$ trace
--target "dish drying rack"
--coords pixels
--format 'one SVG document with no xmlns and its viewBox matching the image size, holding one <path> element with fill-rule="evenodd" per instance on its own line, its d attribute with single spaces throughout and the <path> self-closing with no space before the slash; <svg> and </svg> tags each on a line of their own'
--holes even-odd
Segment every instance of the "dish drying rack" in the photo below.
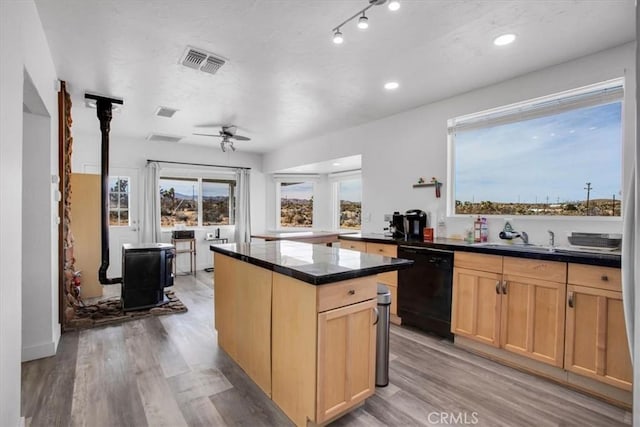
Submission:
<svg viewBox="0 0 640 427">
<path fill-rule="evenodd" d="M 582 247 L 591 249 L 610 250 L 615 250 L 620 248 L 622 240 L 622 235 L 617 233 L 597 233 L 577 232 L 573 232 L 567 236 L 569 243 L 573 246 Z"/>
</svg>

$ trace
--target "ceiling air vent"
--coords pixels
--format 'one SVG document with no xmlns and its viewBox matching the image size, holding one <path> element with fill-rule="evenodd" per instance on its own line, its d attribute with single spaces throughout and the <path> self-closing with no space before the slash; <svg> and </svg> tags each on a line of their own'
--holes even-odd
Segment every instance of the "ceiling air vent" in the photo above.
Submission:
<svg viewBox="0 0 640 427">
<path fill-rule="evenodd" d="M 184 66 L 195 69 L 198 69 L 208 56 L 205 52 L 199 51 L 195 49 L 188 47 L 186 53 L 183 58 L 181 62 Z"/>
<path fill-rule="evenodd" d="M 157 116 L 169 118 L 173 117 L 173 115 L 179 110 L 171 108 L 167 107 L 159 106 L 155 113 Z"/>
<path fill-rule="evenodd" d="M 226 60 L 219 56 L 198 48 L 187 46 L 187 47 L 180 61 L 181 64 L 187 67 L 195 69 L 211 74 L 215 74 L 226 62 Z"/>
<path fill-rule="evenodd" d="M 225 64 L 225 61 L 222 59 L 214 56 L 211 56 L 207 57 L 206 61 L 200 69 L 202 70 L 200 71 L 206 72 L 211 74 L 215 74 L 221 66 Z"/>
<path fill-rule="evenodd" d="M 167 142 L 179 142 L 184 137 L 178 136 L 162 134 L 152 133 L 145 138 L 150 141 Z"/>
</svg>

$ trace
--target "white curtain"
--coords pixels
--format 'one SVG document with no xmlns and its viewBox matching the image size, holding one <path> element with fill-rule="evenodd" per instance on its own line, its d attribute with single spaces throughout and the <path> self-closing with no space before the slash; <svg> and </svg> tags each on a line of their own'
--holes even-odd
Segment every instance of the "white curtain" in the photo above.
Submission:
<svg viewBox="0 0 640 427">
<path fill-rule="evenodd" d="M 640 198 L 637 193 L 640 188 L 638 169 L 640 165 L 640 150 L 638 146 L 639 123 L 636 110 L 636 137 L 634 147 L 632 151 L 632 170 L 629 178 L 625 186 L 624 201 L 622 263 L 622 277 L 623 301 L 627 334 L 633 367 L 633 426 L 640 426 L 640 293 Z M 636 46 L 636 67 L 640 70 L 640 45 Z M 636 17 L 640 20 L 640 12 L 636 5 Z M 636 85 L 636 101 L 640 94 Z"/>
<path fill-rule="evenodd" d="M 236 169 L 236 205 L 235 230 L 234 239 L 236 243 L 241 243 L 250 242 L 251 238 L 250 213 L 250 170 L 246 169 Z"/>
<path fill-rule="evenodd" d="M 159 178 L 160 172 L 160 166 L 158 162 L 148 162 L 145 171 L 145 181 L 143 205 L 142 228 L 142 243 L 155 243 L 161 241 L 160 210 Z"/>
</svg>

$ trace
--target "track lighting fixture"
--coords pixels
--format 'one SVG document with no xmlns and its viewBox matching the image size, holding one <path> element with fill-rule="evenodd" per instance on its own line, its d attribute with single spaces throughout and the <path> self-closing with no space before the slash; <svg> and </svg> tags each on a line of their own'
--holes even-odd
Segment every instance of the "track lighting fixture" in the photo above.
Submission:
<svg viewBox="0 0 640 427">
<path fill-rule="evenodd" d="M 363 30 L 367 29 L 369 25 L 368 22 L 368 18 L 366 17 L 364 12 L 363 12 L 361 17 L 359 18 L 357 26 L 358 26 L 358 28 Z"/>
<path fill-rule="evenodd" d="M 334 30 L 333 42 L 336 44 L 340 44 L 344 41 L 342 33 L 340 31 L 339 27 Z"/>
<path fill-rule="evenodd" d="M 359 29 L 365 30 L 369 27 L 368 19 L 365 13 L 369 9 L 374 6 L 385 4 L 388 0 L 368 0 L 369 5 L 362 9 L 352 16 L 347 19 L 337 26 L 333 28 L 333 42 L 336 44 L 340 44 L 344 42 L 344 38 L 340 30 L 345 24 L 349 22 L 358 17 L 359 17 L 357 25 Z M 388 6 L 390 10 L 395 11 L 400 8 L 400 2 L 397 0 L 392 0 Z"/>
</svg>

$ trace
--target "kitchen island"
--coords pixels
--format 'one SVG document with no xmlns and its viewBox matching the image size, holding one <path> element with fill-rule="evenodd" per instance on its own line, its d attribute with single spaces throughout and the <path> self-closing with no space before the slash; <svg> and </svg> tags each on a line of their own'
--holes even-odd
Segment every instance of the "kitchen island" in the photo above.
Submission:
<svg viewBox="0 0 640 427">
<path fill-rule="evenodd" d="M 375 392 L 375 362 L 377 274 L 410 267 L 411 261 L 312 244 L 287 241 L 259 243 L 210 245 L 214 254 L 214 294 L 215 324 L 219 345 L 283 411 L 297 425 L 323 425 L 347 413 Z"/>
</svg>

